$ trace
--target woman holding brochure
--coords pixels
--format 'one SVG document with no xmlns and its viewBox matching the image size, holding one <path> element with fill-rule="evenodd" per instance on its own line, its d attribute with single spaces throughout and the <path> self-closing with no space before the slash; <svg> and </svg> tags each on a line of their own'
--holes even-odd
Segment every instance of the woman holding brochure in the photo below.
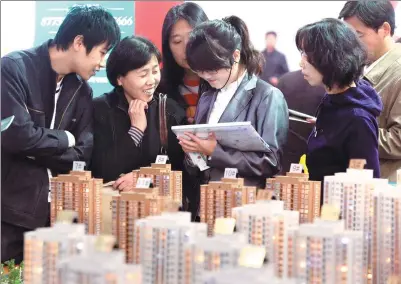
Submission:
<svg viewBox="0 0 401 284">
<path fill-rule="evenodd" d="M 326 91 L 317 111 L 315 127 L 308 140 L 307 159 L 307 164 L 311 180 L 323 181 L 325 176 L 332 175 L 338 172 L 345 172 L 351 159 L 366 159 L 366 168 L 374 170 L 374 177 L 380 177 L 378 150 L 378 125 L 376 120 L 382 109 L 382 103 L 378 94 L 368 82 L 361 79 L 366 62 L 366 52 L 356 33 L 345 23 L 336 19 L 326 19 L 307 25 L 298 31 L 296 37 L 296 44 L 302 55 L 300 65 L 305 79 L 313 86 L 323 85 Z"/>
<path fill-rule="evenodd" d="M 181 146 L 186 154 L 186 165 L 191 174 L 197 177 L 201 184 L 219 180 L 224 177 L 225 168 L 237 168 L 238 176 L 244 178 L 245 184 L 264 188 L 266 179 L 281 171 L 281 164 L 282 148 L 286 140 L 288 128 L 288 109 L 282 93 L 277 89 L 257 77 L 260 72 L 262 64 L 261 55 L 253 47 L 249 39 L 248 29 L 243 21 L 234 15 L 223 20 L 215 20 L 200 24 L 191 33 L 186 51 L 188 64 L 200 77 L 208 82 L 213 89 L 203 93 L 199 101 L 195 118 L 196 124 L 211 124 L 233 122 L 244 122 L 249 121 L 268 146 L 264 151 L 257 152 L 251 151 L 241 151 L 221 145 L 212 132 L 207 139 L 200 139 L 190 133 L 186 133 L 190 140 L 179 138 Z M 207 170 L 201 171 L 189 159 L 189 153 L 201 153 L 207 156 Z"/>
</svg>

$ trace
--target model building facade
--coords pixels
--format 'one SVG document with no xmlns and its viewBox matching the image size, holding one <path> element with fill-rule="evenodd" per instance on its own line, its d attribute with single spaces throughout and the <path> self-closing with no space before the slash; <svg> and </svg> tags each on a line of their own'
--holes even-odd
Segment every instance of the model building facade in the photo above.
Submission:
<svg viewBox="0 0 401 284">
<path fill-rule="evenodd" d="M 373 199 L 373 215 L 372 238 L 372 275 L 373 283 L 389 283 L 391 277 L 396 275 L 401 276 L 401 187 L 397 188 L 391 186 L 387 186 L 375 191 Z"/>
<path fill-rule="evenodd" d="M 278 176 L 274 178 L 270 178 L 266 180 L 266 191 L 272 191 L 275 198 L 284 202 L 284 209 L 288 210 L 299 211 L 300 217 L 300 223 L 313 222 L 314 218 L 319 217 L 320 215 L 321 189 L 321 183 L 316 181 L 308 181 L 308 175 L 292 173 L 287 173 L 287 176 Z"/>
<path fill-rule="evenodd" d="M 124 192 L 119 196 L 112 196 L 112 233 L 116 238 L 120 249 L 124 250 L 126 254 L 126 260 L 129 264 L 133 262 L 134 225 L 136 220 L 149 216 L 161 214 L 165 201 L 165 197 L 158 196 L 160 190 L 156 187 L 154 188 L 148 188 L 144 189 L 140 188 L 136 188 L 129 192 Z"/>
<path fill-rule="evenodd" d="M 151 164 L 151 167 L 143 167 L 138 170 L 133 170 L 134 180 L 134 184 L 138 183 L 137 182 L 138 178 L 151 178 L 154 187 L 157 187 L 159 190 L 159 196 L 170 197 L 174 201 L 180 204 L 182 203 L 182 171 L 171 171 L 171 164 Z"/>
<path fill-rule="evenodd" d="M 297 282 L 302 283 L 327 284 L 347 284 L 366 283 L 366 274 L 363 270 L 363 233 L 360 231 L 350 231 L 344 230 L 344 221 L 327 221 L 316 219 L 313 224 L 301 224 L 297 233 L 296 242 L 296 254 L 295 261 Z"/>
<path fill-rule="evenodd" d="M 208 227 L 208 234 L 212 236 L 216 217 L 217 218 L 224 217 L 231 217 L 232 212 L 232 208 L 241 206 L 248 204 L 255 203 L 256 199 L 256 187 L 250 187 L 244 186 L 244 180 L 240 178 L 236 179 L 223 179 L 219 182 L 211 182 L 207 185 L 201 185 L 200 193 L 201 197 L 200 206 L 200 218 L 202 223 L 207 223 Z"/>
<path fill-rule="evenodd" d="M 102 179 L 96 179 L 91 177 L 91 172 L 87 171 L 71 171 L 70 174 L 60 175 L 50 179 L 51 197 L 51 225 L 55 223 L 58 213 L 64 210 L 72 210 L 78 213 L 78 222 L 85 224 L 86 233 L 100 235 L 102 227 L 101 200 L 103 183 Z"/>
<path fill-rule="evenodd" d="M 190 218 L 184 219 L 181 213 L 157 216 L 153 216 L 136 221 L 135 225 L 134 246 L 134 260 L 142 265 L 143 279 L 143 284 L 175 284 L 192 283 L 185 280 L 189 277 L 185 275 L 186 258 L 184 256 L 184 247 L 188 242 L 192 241 L 197 237 L 206 236 L 206 224 L 198 223 L 191 223 Z"/>
<path fill-rule="evenodd" d="M 82 224 L 61 224 L 57 223 L 51 228 L 40 228 L 34 231 L 31 231 L 24 234 L 24 284 L 45 284 L 60 283 L 60 281 L 57 266 L 63 258 L 78 254 L 80 251 L 79 249 L 82 245 L 85 233 L 85 226 Z"/>
</svg>

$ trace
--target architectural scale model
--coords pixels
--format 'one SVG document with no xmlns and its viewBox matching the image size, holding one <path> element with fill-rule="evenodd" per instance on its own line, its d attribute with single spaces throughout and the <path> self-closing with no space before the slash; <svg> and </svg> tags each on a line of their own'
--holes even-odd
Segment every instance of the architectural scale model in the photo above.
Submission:
<svg viewBox="0 0 401 284">
<path fill-rule="evenodd" d="M 249 244 L 266 247 L 266 257 L 269 263 L 273 263 L 275 271 L 277 277 L 293 277 L 294 273 L 294 268 L 292 265 L 292 260 L 294 257 L 294 235 L 299 223 L 299 211 L 283 210 L 283 201 L 273 200 L 267 201 L 259 201 L 255 204 L 246 205 L 241 207 L 233 208 L 233 216 L 236 220 L 236 231 L 245 235 Z"/>
<path fill-rule="evenodd" d="M 371 262 L 372 258 L 371 251 L 373 233 L 372 229 L 374 212 L 373 201 L 374 190 L 382 188 L 388 188 L 388 181 L 385 179 L 373 179 L 373 170 L 359 169 L 348 169 L 346 173 L 338 173 L 333 176 L 326 176 L 324 180 L 324 204 L 332 205 L 340 209 L 340 216 L 345 222 L 345 227 L 347 230 L 362 231 L 364 234 L 363 242 L 364 250 L 362 255 L 365 274 L 368 280 L 372 280 L 372 273 Z"/>
<path fill-rule="evenodd" d="M 288 210 L 299 211 L 300 217 L 300 223 L 304 223 L 313 222 L 314 218 L 319 217 L 320 215 L 321 189 L 321 183 L 316 181 L 308 181 L 308 174 L 296 173 L 287 173 L 287 176 L 277 176 L 274 178 L 270 178 L 266 180 L 266 188 L 265 190 L 274 192 L 272 194 L 275 199 L 284 201 L 284 209 Z"/>
<path fill-rule="evenodd" d="M 117 196 L 112 196 L 112 235 L 116 237 L 119 248 L 125 251 L 126 255 L 126 260 L 129 264 L 133 262 L 133 245 L 134 225 L 136 220 L 149 216 L 161 214 L 167 198 L 159 196 L 159 189 L 155 187 L 153 188 L 136 188 L 129 192 L 124 192 Z"/>
<path fill-rule="evenodd" d="M 251 204 L 256 202 L 256 187 L 250 187 L 244 186 L 244 180 L 241 178 L 228 179 L 224 178 L 219 182 L 211 182 L 207 185 L 201 185 L 200 193 L 201 197 L 200 206 L 200 221 L 208 224 L 208 235 L 212 235 L 214 227 L 215 219 L 221 217 L 231 217 L 232 208 L 242 206 L 246 204 Z"/>
<path fill-rule="evenodd" d="M 96 239 L 93 247 L 89 249 L 84 253 L 63 259 L 58 266 L 60 280 L 59 284 L 74 284 L 78 283 L 93 284 L 141 284 L 141 269 L 139 265 L 126 264 L 125 259 L 124 252 L 120 250 L 113 250 L 113 246 L 115 239 L 113 236 L 95 236 Z"/>
<path fill-rule="evenodd" d="M 390 186 L 375 190 L 373 198 L 373 214 L 372 237 L 372 249 L 371 253 L 372 265 L 372 275 L 373 283 L 389 283 L 392 276 L 396 275 L 401 276 L 401 186 L 396 187 Z M 400 283 L 401 283 L 401 279 L 399 278 Z"/>
<path fill-rule="evenodd" d="M 296 238 L 296 245 L 295 262 L 297 283 L 332 284 L 357 284 L 367 283 L 366 275 L 363 264 L 363 231 L 356 231 L 344 230 L 344 220 L 334 221 L 315 219 L 314 223 L 300 225 Z"/>
<path fill-rule="evenodd" d="M 159 196 L 163 196 L 172 198 L 172 200 L 181 204 L 182 202 L 182 171 L 172 171 L 171 164 L 151 164 L 151 167 L 143 167 L 138 170 L 133 170 L 134 180 L 134 184 L 137 184 L 137 179 L 141 177 L 146 178 L 151 178 L 154 187 L 157 187 L 159 190 Z"/>
<path fill-rule="evenodd" d="M 39 228 L 33 231 L 27 232 L 24 235 L 24 269 L 23 276 L 25 284 L 48 284 L 59 283 L 59 276 L 57 268 L 58 263 L 64 258 L 80 253 L 83 248 L 83 244 L 85 235 L 85 228 L 84 224 L 72 224 L 61 222 L 56 222 L 53 227 L 47 228 Z"/>
<path fill-rule="evenodd" d="M 67 210 L 72 210 L 78 213 L 77 219 L 78 223 L 85 223 L 86 233 L 98 235 L 101 233 L 102 225 L 101 202 L 103 181 L 100 179 L 91 178 L 91 171 L 71 171 L 70 174 L 64 174 L 51 178 L 50 182 L 51 196 L 51 224 L 54 224 L 60 211 Z"/>
<path fill-rule="evenodd" d="M 193 242 L 195 238 L 202 237 L 206 237 L 207 228 L 205 223 L 190 223 L 190 212 L 165 212 L 158 216 L 152 216 L 142 219 L 136 221 L 133 247 L 134 263 L 142 265 L 143 284 L 175 284 L 192 283 L 185 280 L 192 275 L 186 275 L 185 265 L 187 260 L 184 253 L 184 248 L 187 243 Z"/>
</svg>

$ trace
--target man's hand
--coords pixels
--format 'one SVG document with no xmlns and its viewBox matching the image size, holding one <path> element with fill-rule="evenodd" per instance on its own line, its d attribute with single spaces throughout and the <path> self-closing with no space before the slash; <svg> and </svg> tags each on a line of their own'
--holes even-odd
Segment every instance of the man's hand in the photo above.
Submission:
<svg viewBox="0 0 401 284">
<path fill-rule="evenodd" d="M 135 189 L 133 173 L 132 172 L 122 176 L 114 182 L 113 187 L 115 189 L 121 191 L 131 191 L 134 187 Z"/>
<path fill-rule="evenodd" d="M 187 140 L 183 138 L 179 138 L 179 143 L 182 147 L 183 151 L 186 153 L 191 153 L 191 152 L 204 154 L 207 156 L 211 156 L 215 149 L 217 145 L 217 141 L 215 136 L 214 133 L 210 133 L 208 137 L 208 139 L 203 139 L 199 138 L 191 133 L 184 132 L 186 133 L 183 134 L 187 136 L 192 140 Z"/>
<path fill-rule="evenodd" d="M 146 108 L 147 110 L 148 106 L 146 102 L 139 100 L 132 100 L 129 105 L 129 108 L 128 113 L 130 117 L 131 122 L 131 126 L 133 126 L 137 128 L 143 132 L 145 132 L 147 126 L 147 122 L 145 110 Z"/>
</svg>

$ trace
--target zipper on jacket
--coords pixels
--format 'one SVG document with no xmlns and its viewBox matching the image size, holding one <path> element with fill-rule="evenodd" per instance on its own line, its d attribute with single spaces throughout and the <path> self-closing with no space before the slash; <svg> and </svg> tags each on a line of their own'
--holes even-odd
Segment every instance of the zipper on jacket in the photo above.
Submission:
<svg viewBox="0 0 401 284">
<path fill-rule="evenodd" d="M 77 93 L 80 89 L 82 87 L 83 83 L 81 82 L 77 89 L 70 100 L 63 112 L 63 113 L 58 126 L 57 129 L 59 129 L 63 120 L 65 114 L 67 110 L 71 104 L 75 97 Z"/>
</svg>

